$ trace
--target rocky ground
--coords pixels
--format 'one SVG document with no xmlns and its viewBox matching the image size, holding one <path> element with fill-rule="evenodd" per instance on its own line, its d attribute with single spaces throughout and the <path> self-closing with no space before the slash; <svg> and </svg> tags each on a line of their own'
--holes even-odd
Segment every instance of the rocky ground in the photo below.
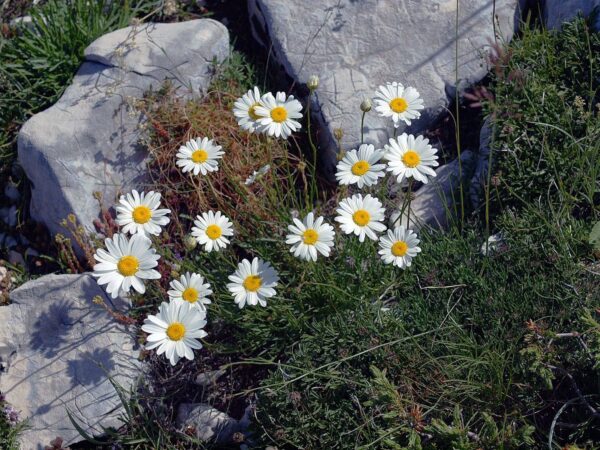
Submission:
<svg viewBox="0 0 600 450">
<path fill-rule="evenodd" d="M 216 2 L 217 18 L 234 28 L 247 19 L 252 28 L 237 45 L 246 48 L 262 45 L 273 69 L 302 96 L 309 75 L 318 75 L 321 83 L 313 108 L 324 163 L 333 161 L 337 145 L 333 130 L 343 128 L 342 147 L 353 148 L 360 139 L 356 118 L 360 100 L 386 81 L 399 78 L 419 88 L 427 106 L 417 130 L 445 139 L 447 164 L 439 168 L 436 182 L 420 188 L 415 195 L 412 212 L 427 224 L 444 227 L 447 223 L 446 205 L 460 180 L 454 136 L 443 136 L 459 80 L 458 92 L 483 80 L 488 70 L 486 55 L 492 42 L 500 36 L 508 41 L 517 31 L 527 2 L 478 0 L 466 3 L 457 13 L 454 0 L 425 2 L 361 0 L 312 0 L 301 2 L 283 2 L 275 0 L 248 0 L 247 11 L 239 3 Z M 203 19 L 175 23 L 139 24 L 102 36 L 86 49 L 84 62 L 58 103 L 32 117 L 20 130 L 18 144 L 20 166 L 31 183 L 30 217 L 42 225 L 30 225 L 26 233 L 14 233 L 21 193 L 10 182 L 5 185 L 0 217 L 3 224 L 0 241 L 12 266 L 43 267 L 48 273 L 57 267 L 39 256 L 47 251 L 50 235 L 65 232 L 62 222 L 71 212 L 85 229 L 96 234 L 100 207 L 96 193 L 111 203 L 118 193 L 145 186 L 145 134 L 148 122 L 135 103 L 150 89 L 159 89 L 166 80 L 176 86 L 179 96 L 201 96 L 209 86 L 215 63 L 226 60 L 233 39 L 221 21 Z M 121 410 L 108 377 L 128 389 L 141 370 L 136 339 L 92 300 L 97 296 L 110 302 L 88 274 L 71 275 L 48 275 L 27 283 L 10 293 L 10 305 L 0 307 L 0 344 L 0 390 L 11 404 L 30 420 L 31 428 L 21 435 L 24 448 L 38 448 L 60 434 L 68 444 L 78 440 L 78 436 L 65 411 L 69 411 L 84 419 L 83 428 L 88 433 L 100 432 L 100 426 L 112 426 Z M 181 405 L 180 414 L 182 428 L 192 422 L 204 441 L 225 433 L 227 438 L 244 429 L 247 417 L 240 423 L 206 405 Z M 471 132 L 472 142 L 462 152 L 463 178 L 472 178 L 474 187 L 486 176 L 488 129 L 484 127 L 479 145 L 479 129 Z M 547 27 L 556 28 L 579 8 L 588 13 L 597 2 L 545 0 L 542 15 Z M 367 116 L 367 140 L 382 141 L 394 131 L 375 114 Z M 9 19 L 24 14 L 29 2 L 14 3 L 4 12 Z M 0 285 L 7 293 L 10 284 L 0 271 Z M 119 298 L 116 311 L 123 311 L 128 301 Z M 455 36 L 459 42 L 459 60 L 455 61 Z M 476 112 L 470 125 L 481 119 Z"/>
</svg>

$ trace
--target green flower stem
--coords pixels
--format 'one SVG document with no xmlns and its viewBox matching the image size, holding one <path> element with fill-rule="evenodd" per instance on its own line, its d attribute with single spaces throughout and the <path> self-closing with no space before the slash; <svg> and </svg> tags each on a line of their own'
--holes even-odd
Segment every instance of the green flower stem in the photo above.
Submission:
<svg viewBox="0 0 600 450">
<path fill-rule="evenodd" d="M 366 112 L 363 112 L 361 120 L 361 144 L 365 143 L 364 142 L 364 122 L 366 114 Z"/>
<path fill-rule="evenodd" d="M 317 188 L 316 178 L 317 156 L 317 149 L 314 143 L 312 138 L 311 121 L 311 101 L 314 91 L 315 90 L 311 90 L 309 96 L 306 109 L 307 119 L 307 130 L 309 142 L 312 151 L 312 155 L 311 180 L 311 203 L 314 203 L 318 195 Z"/>
</svg>

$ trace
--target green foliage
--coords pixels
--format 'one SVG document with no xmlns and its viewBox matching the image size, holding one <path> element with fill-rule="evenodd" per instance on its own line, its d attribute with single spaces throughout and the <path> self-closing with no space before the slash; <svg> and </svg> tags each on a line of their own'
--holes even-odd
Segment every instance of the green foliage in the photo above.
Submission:
<svg viewBox="0 0 600 450">
<path fill-rule="evenodd" d="M 11 38 L 0 37 L 0 131 L 0 163 L 11 163 L 16 157 L 16 134 L 22 123 L 32 115 L 52 105 L 60 96 L 69 83 L 83 59 L 83 51 L 93 40 L 110 31 L 127 26 L 133 17 L 149 11 L 155 2 L 151 0 L 94 1 L 78 0 L 51 0 L 41 6 L 35 7 L 29 12 L 32 19 L 31 24 L 19 28 L 17 35 Z"/>
<path fill-rule="evenodd" d="M 600 33 L 593 31 L 584 19 L 580 18 L 571 23 L 565 24 L 560 32 L 550 32 L 543 29 L 525 30 L 522 38 L 513 41 L 499 62 L 493 82 L 495 101 L 488 105 L 488 112 L 493 114 L 495 135 L 493 146 L 497 172 L 501 181 L 499 189 L 502 203 L 531 203 L 540 201 L 544 204 L 559 204 L 582 217 L 589 217 L 591 208 L 599 203 L 600 191 L 600 94 Z"/>
<path fill-rule="evenodd" d="M 589 244 L 593 246 L 595 250 L 600 250 L 600 221 L 595 223 L 589 235 Z"/>
<path fill-rule="evenodd" d="M 539 407 L 540 376 L 529 358 L 526 320 L 544 320 L 547 327 L 560 330 L 578 322 L 580 311 L 571 307 L 581 299 L 570 287 L 589 277 L 574 262 L 569 250 L 585 232 L 583 224 L 569 223 L 574 233 L 559 247 L 556 243 L 563 238 L 555 228 L 543 228 L 532 233 L 532 224 L 540 221 L 538 214 L 525 211 L 521 214 L 502 217 L 503 233 L 508 236 L 504 251 L 487 260 L 475 252 L 483 238 L 467 230 L 465 235 L 425 234 L 422 252 L 411 271 L 396 273 L 392 280 L 386 277 L 385 268 L 374 266 L 373 274 L 352 285 L 348 279 L 338 284 L 352 291 L 373 287 L 375 292 L 357 298 L 344 309 L 344 297 L 332 292 L 329 302 L 337 305 L 332 311 L 315 315 L 311 330 L 288 348 L 287 362 L 276 364 L 271 377 L 263 382 L 259 406 L 259 419 L 265 441 L 300 448 L 364 448 L 499 448 L 525 448 L 533 442 L 533 428 L 525 413 Z M 539 366 L 545 370 L 551 388 L 552 373 L 541 363 L 579 365 L 581 369 L 591 370 L 583 351 L 570 348 L 571 357 L 563 357 L 561 350 L 545 348 Z M 600 291 L 597 287 L 587 300 L 590 306 L 595 304 Z M 270 308 L 272 316 L 280 306 L 274 300 Z M 328 272 L 328 267 L 321 267 L 310 274 Z M 389 310 L 382 311 L 382 293 Z M 470 417 L 465 422 L 457 417 Z"/>
</svg>

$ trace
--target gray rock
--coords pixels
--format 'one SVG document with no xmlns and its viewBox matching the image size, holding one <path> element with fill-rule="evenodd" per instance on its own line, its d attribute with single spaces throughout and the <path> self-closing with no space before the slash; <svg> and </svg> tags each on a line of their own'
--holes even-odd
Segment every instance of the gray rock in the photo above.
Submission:
<svg viewBox="0 0 600 450">
<path fill-rule="evenodd" d="M 0 208 L 0 218 L 8 227 L 13 228 L 17 225 L 17 217 L 18 213 L 17 208 L 14 204 L 13 206 L 9 207 Z"/>
<path fill-rule="evenodd" d="M 98 201 L 92 196 L 95 191 L 101 192 L 107 206 L 111 206 L 119 190 L 129 190 L 134 187 L 143 188 L 147 154 L 140 142 L 144 137 L 144 117 L 131 106 L 131 98 L 140 98 L 151 86 L 157 88 L 167 79 L 172 80 L 182 95 L 196 94 L 209 84 L 212 60 L 223 61 L 229 54 L 229 39 L 227 30 L 215 20 L 203 19 L 173 24 L 150 24 L 134 28 L 130 27 L 116 31 L 99 38 L 86 49 L 84 62 L 60 100 L 50 108 L 33 116 L 21 129 L 18 140 L 19 159 L 32 184 L 31 212 L 34 219 L 45 223 L 53 233 L 65 231 L 59 223 L 71 212 L 75 213 L 80 222 L 89 229 L 99 212 Z"/>
<path fill-rule="evenodd" d="M 460 209 L 460 198 L 459 189 L 460 183 L 458 158 L 452 162 L 439 167 L 436 171 L 436 177 L 431 179 L 414 193 L 414 197 L 411 203 L 409 229 L 418 230 L 426 225 L 435 228 L 447 228 L 449 220 Z M 474 156 L 471 151 L 466 150 L 461 153 L 462 169 L 462 177 L 463 181 L 470 178 L 473 170 Z M 401 225 L 408 226 L 408 214 L 405 207 L 401 220 L 399 217 L 402 210 L 402 200 L 398 210 L 390 217 L 390 226 Z M 467 202 L 466 191 L 464 201 Z"/>
<path fill-rule="evenodd" d="M 12 182 L 8 182 L 5 187 L 4 191 L 4 195 L 9 199 L 14 202 L 18 202 L 20 198 L 20 193 L 16 184 Z"/>
<path fill-rule="evenodd" d="M 573 20 L 580 12 L 585 16 L 589 15 L 595 7 L 600 7 L 600 0 L 545 0 L 544 5 L 544 18 L 547 29 L 560 29 L 563 23 Z M 597 29 L 600 29 L 600 16 L 595 23 Z"/>
<path fill-rule="evenodd" d="M 241 431 L 241 427 L 238 421 L 232 418 L 225 413 L 218 410 L 209 405 L 201 403 L 184 403 L 179 405 L 177 419 L 178 426 L 183 430 L 188 430 L 193 431 L 194 435 L 200 440 L 206 442 L 211 441 L 220 444 L 224 444 L 231 443 L 234 433 Z"/>
<path fill-rule="evenodd" d="M 217 370 L 201 373 L 195 378 L 194 383 L 205 388 L 216 384 L 217 380 L 227 372 L 221 369 Z"/>
<path fill-rule="evenodd" d="M 455 84 L 455 24 L 457 2 L 453 0 L 430 0 L 426 1 L 404 0 L 387 1 L 373 0 L 307 0 L 303 1 L 249 0 L 249 6 L 255 38 L 269 49 L 276 61 L 293 80 L 304 84 L 311 75 L 319 75 L 320 83 L 317 91 L 319 106 L 312 105 L 322 116 L 319 120 L 328 132 L 321 133 L 322 145 L 333 149 L 332 130 L 341 126 L 344 132 L 342 143 L 345 149 L 355 148 L 360 139 L 361 99 L 372 96 L 379 85 L 394 81 L 416 87 L 425 101 L 422 118 L 413 122 L 411 132 L 418 132 L 428 127 L 450 102 L 446 91 L 452 91 Z M 497 33 L 507 40 L 511 38 L 521 16 L 519 0 L 473 0 L 460 2 L 458 31 L 459 37 L 459 79 L 463 81 L 477 81 L 487 73 L 484 54 L 494 37 L 494 5 L 497 18 Z M 380 118 L 374 110 L 367 114 L 365 141 L 373 143 L 386 142 L 392 129 L 392 120 Z"/>
<path fill-rule="evenodd" d="M 21 253 L 14 250 L 10 250 L 8 254 L 8 262 L 14 266 L 21 266 L 22 268 L 26 268 L 25 260 L 22 254 Z"/>
<path fill-rule="evenodd" d="M 0 389 L 23 418 L 28 418 L 29 427 L 21 436 L 21 449 L 40 449 L 56 436 L 62 436 L 67 444 L 81 439 L 68 418 L 67 411 L 71 412 L 89 434 L 102 433 L 102 427 L 119 427 L 118 415 L 122 413 L 119 399 L 107 375 L 127 390 L 131 387 L 139 373 L 138 351 L 135 347 L 135 337 L 120 325 L 101 307 L 91 302 L 94 296 L 100 296 L 110 305 L 110 300 L 89 274 L 76 275 L 48 275 L 25 284 L 10 294 L 11 304 L 0 307 Z M 123 302 L 118 299 L 112 306 L 122 308 Z"/>
</svg>

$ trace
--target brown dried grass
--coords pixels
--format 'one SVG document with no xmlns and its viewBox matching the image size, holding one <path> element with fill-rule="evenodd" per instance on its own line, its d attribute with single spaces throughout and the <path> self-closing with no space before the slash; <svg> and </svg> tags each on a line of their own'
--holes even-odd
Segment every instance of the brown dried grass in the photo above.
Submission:
<svg viewBox="0 0 600 450">
<path fill-rule="evenodd" d="M 211 91 L 202 100 L 184 101 L 173 96 L 169 88 L 150 96 L 143 101 L 142 111 L 149 119 L 151 138 L 147 144 L 152 158 L 148 166 L 152 188 L 159 187 L 163 196 L 164 206 L 173 211 L 171 224 L 167 230 L 169 234 L 177 233 L 178 238 L 171 240 L 181 242 L 188 232 L 196 215 L 209 210 L 219 210 L 234 222 L 237 232 L 243 234 L 269 231 L 281 218 L 282 204 L 293 205 L 297 200 L 296 184 L 302 183 L 305 164 L 290 152 L 286 141 L 273 139 L 263 135 L 251 134 L 240 129 L 231 110 L 237 96 L 215 90 Z M 185 174 L 175 165 L 177 149 L 191 139 L 205 136 L 212 139 L 226 151 L 219 163 L 219 170 L 206 176 Z M 251 185 L 244 184 L 247 178 L 266 164 L 271 164 L 271 170 Z"/>
</svg>

